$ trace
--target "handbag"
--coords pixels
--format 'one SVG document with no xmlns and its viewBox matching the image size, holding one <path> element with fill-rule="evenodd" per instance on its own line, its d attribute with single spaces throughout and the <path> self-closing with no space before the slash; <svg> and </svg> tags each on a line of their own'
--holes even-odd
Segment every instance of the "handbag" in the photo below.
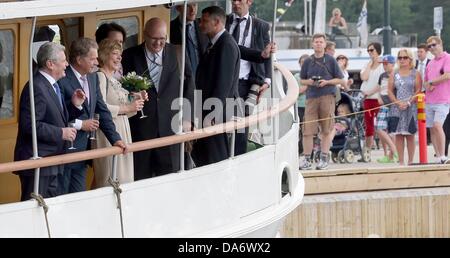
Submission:
<svg viewBox="0 0 450 258">
<path fill-rule="evenodd" d="M 391 116 L 390 115 L 387 119 L 388 128 L 387 128 L 389 133 L 393 133 L 397 131 L 398 124 L 400 119 L 399 117 Z"/>
</svg>

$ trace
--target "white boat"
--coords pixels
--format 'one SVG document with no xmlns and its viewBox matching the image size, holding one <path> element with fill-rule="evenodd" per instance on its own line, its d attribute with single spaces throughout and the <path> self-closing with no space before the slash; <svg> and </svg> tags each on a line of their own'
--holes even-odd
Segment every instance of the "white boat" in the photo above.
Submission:
<svg viewBox="0 0 450 258">
<path fill-rule="evenodd" d="M 35 200 L 0 205 L 0 237 L 215 237 L 276 237 L 285 216 L 299 205 L 303 197 L 304 183 L 302 176 L 298 172 L 298 124 L 293 106 L 297 99 L 298 91 L 295 80 L 290 72 L 281 65 L 276 65 L 273 97 L 282 97 L 280 102 L 246 119 L 227 123 L 184 134 L 135 143 L 129 149 L 135 151 L 169 145 L 245 127 L 245 125 L 256 125 L 274 117 L 280 120 L 280 126 L 271 126 L 272 132 L 277 132 L 278 136 L 271 140 L 265 140 L 263 147 L 245 154 L 214 164 L 189 170 L 121 185 L 121 192 L 109 187 L 45 199 L 48 212 Z M 0 3 L 0 20 L 30 17 L 60 15 L 116 10 L 169 3 L 178 1 L 156 0 L 138 0 L 127 3 L 120 0 L 80 0 L 76 2 L 63 0 L 39 0 L 23 2 Z M 0 164 L 0 173 L 14 171 L 19 165 L 23 168 L 41 167 L 56 164 L 69 163 L 75 160 L 90 159 L 119 153 L 119 149 L 110 148 L 45 158 L 38 160 L 4 163 Z M 288 92 L 284 94 L 281 76 L 288 82 Z"/>
</svg>

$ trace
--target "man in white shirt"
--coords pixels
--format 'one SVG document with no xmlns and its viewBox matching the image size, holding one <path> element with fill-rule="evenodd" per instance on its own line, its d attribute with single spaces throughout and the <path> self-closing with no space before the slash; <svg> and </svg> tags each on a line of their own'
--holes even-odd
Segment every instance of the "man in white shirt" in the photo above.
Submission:
<svg viewBox="0 0 450 258">
<path fill-rule="evenodd" d="M 430 61 L 431 60 L 427 58 L 428 52 L 427 45 L 425 44 L 421 44 L 418 46 L 417 55 L 418 59 L 416 60 L 415 69 L 419 72 L 422 77 L 422 81 L 424 79 L 425 71 L 425 70 L 427 66 Z M 422 92 L 426 91 L 425 90 L 425 88 L 423 85 L 422 87 Z"/>
</svg>

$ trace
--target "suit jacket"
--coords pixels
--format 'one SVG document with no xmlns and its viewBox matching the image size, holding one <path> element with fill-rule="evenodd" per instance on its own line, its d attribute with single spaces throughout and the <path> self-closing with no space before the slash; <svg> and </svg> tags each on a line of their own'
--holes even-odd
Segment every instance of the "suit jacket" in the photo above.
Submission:
<svg viewBox="0 0 450 258">
<path fill-rule="evenodd" d="M 176 45 L 181 45 L 182 43 L 182 24 L 180 20 L 180 16 L 177 16 L 175 19 L 170 22 L 170 43 Z M 200 56 L 205 52 L 209 42 L 209 40 L 206 35 L 200 32 L 199 23 L 199 19 L 194 20 L 194 26 L 195 28 L 198 46 L 198 51 Z"/>
<path fill-rule="evenodd" d="M 97 73 L 92 73 L 87 75 L 87 78 L 89 86 L 89 100 L 86 100 L 83 104 L 83 112 L 79 119 L 82 120 L 92 119 L 96 112 L 100 115 L 99 123 L 99 127 L 112 145 L 117 141 L 122 139 L 117 132 L 111 114 L 106 105 L 101 94 Z M 67 104 L 71 98 L 76 89 L 83 89 L 70 66 L 66 70 L 66 76 L 59 80 L 59 85 L 61 86 L 63 95 Z M 76 139 L 73 146 L 77 149 L 70 151 L 73 152 L 83 151 L 90 149 L 90 141 L 89 139 L 90 133 L 82 130 L 78 130 Z M 68 164 L 69 167 L 85 164 L 87 162 L 81 162 Z"/>
<path fill-rule="evenodd" d="M 53 87 L 47 79 L 41 73 L 37 72 L 33 75 L 34 87 L 34 91 L 38 153 L 39 157 L 44 157 L 57 155 L 66 153 L 67 147 L 67 142 L 62 139 L 62 128 L 67 127 L 68 121 L 81 115 L 81 111 L 74 107 L 69 100 L 69 111 L 66 105 L 61 106 Z M 31 128 L 30 99 L 29 90 L 29 84 L 27 83 L 22 92 L 20 100 L 20 104 L 18 133 L 14 153 L 14 161 L 30 159 L 33 155 Z M 58 166 L 40 168 L 40 176 L 54 176 L 63 171 L 63 165 Z M 16 173 L 25 176 L 35 176 L 29 171 Z"/>
<path fill-rule="evenodd" d="M 255 50 L 259 53 L 270 43 L 270 38 L 269 33 L 270 25 L 266 22 L 251 15 L 252 28 L 251 41 L 250 45 L 250 49 Z M 261 58 L 258 60 L 263 62 L 261 63 L 254 60 L 248 60 L 253 63 L 251 63 L 251 69 L 249 79 L 252 83 L 262 85 L 265 78 L 271 78 L 272 76 L 271 59 L 263 59 Z M 230 28 L 233 22 L 234 14 L 227 15 L 226 26 L 227 31 L 230 31 Z M 248 50 L 244 50 L 246 48 L 240 45 L 241 56 L 243 56 L 243 51 L 248 55 Z M 242 59 L 247 60 L 247 59 L 242 58 Z"/>
<path fill-rule="evenodd" d="M 230 116 L 235 114 L 231 112 L 226 113 L 227 108 L 226 103 L 226 98 L 238 98 L 238 93 L 240 58 L 240 53 L 237 44 L 231 35 L 226 30 L 219 38 L 209 51 L 207 51 L 200 61 L 196 78 L 196 83 L 197 89 L 202 90 L 202 100 L 204 102 L 210 98 L 217 98 L 222 102 L 223 106 L 222 110 L 203 111 L 203 120 L 209 113 L 222 114 L 223 121 L 215 121 L 215 123 L 221 123 L 229 120 Z M 225 159 L 230 156 L 228 139 L 226 133 L 213 136 L 197 140 L 193 152 L 193 157 L 196 164 L 200 166 L 217 162 Z"/>
<path fill-rule="evenodd" d="M 175 115 L 178 114 L 178 110 L 171 110 L 172 102 L 179 97 L 180 77 L 180 71 L 177 59 L 175 46 L 168 43 L 166 43 L 163 53 L 162 60 L 162 68 L 158 92 L 154 87 L 147 90 L 150 100 L 144 103 L 143 111 L 148 117 L 140 120 L 138 115 L 130 118 L 130 126 L 133 142 L 173 135 L 179 130 L 179 123 L 174 123 L 174 128 L 172 128 L 172 120 Z M 148 67 L 145 54 L 145 42 L 140 45 L 128 49 L 123 52 L 123 57 L 122 62 L 124 74 L 134 71 L 139 75 L 148 76 Z M 193 103 L 194 97 L 194 83 L 191 71 L 186 65 L 183 97 Z M 179 145 L 171 145 L 171 161 L 174 167 L 179 167 Z M 183 119 L 192 121 L 193 113 L 193 107 L 191 111 L 184 109 Z"/>
</svg>

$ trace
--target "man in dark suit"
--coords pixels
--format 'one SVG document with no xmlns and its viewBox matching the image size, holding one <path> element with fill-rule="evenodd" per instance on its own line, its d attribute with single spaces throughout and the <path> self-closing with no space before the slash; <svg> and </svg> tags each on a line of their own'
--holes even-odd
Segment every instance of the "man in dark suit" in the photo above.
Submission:
<svg viewBox="0 0 450 258">
<path fill-rule="evenodd" d="M 70 49 L 69 61 L 70 65 L 66 70 L 66 77 L 62 78 L 59 82 L 66 100 L 78 89 L 82 90 L 86 95 L 86 100 L 83 105 L 83 113 L 79 118 L 75 120 L 75 127 L 78 131 L 77 137 L 74 143 L 75 150 L 72 152 L 77 152 L 90 149 L 89 135 L 99 127 L 112 145 L 120 147 L 126 151 L 126 146 L 121 139 L 120 135 L 116 131 L 111 114 L 106 105 L 101 94 L 99 86 L 99 81 L 96 73 L 91 73 L 98 63 L 97 60 L 97 53 L 98 45 L 94 40 L 87 38 L 80 38 L 72 42 Z M 64 169 L 64 173 L 59 179 L 61 194 L 85 191 L 86 187 L 87 164 L 91 162 L 83 161 L 67 164 Z M 98 122 L 95 118 L 95 114 L 98 114 Z"/>
<path fill-rule="evenodd" d="M 428 53 L 428 49 L 426 44 L 422 43 L 423 44 L 419 44 L 417 48 L 417 57 L 418 57 L 416 61 L 415 68 L 421 74 L 422 78 L 423 81 L 424 79 L 425 69 L 430 61 L 431 60 L 427 58 Z M 422 90 L 424 93 L 425 89 L 424 86 L 422 86 Z"/>
<path fill-rule="evenodd" d="M 201 31 L 207 35 L 210 41 L 207 51 L 200 61 L 196 77 L 196 88 L 202 91 L 202 99 L 204 104 L 216 98 L 220 103 L 213 104 L 215 109 L 211 110 L 203 110 L 203 126 L 206 127 L 221 123 L 229 120 L 230 112 L 226 112 L 229 108 L 227 105 L 227 99 L 234 99 L 238 97 L 238 81 L 240 62 L 240 53 L 237 44 L 231 36 L 225 29 L 226 14 L 222 8 L 215 6 L 211 6 L 203 9 L 200 26 Z M 226 133 L 221 134 L 201 139 L 197 141 L 194 147 L 194 159 L 199 166 L 215 163 L 228 158 L 230 154 L 229 145 Z"/>
<path fill-rule="evenodd" d="M 82 114 L 81 109 L 85 97 L 82 91 L 75 92 L 67 99 L 68 103 L 67 108 L 59 86 L 57 80 L 65 76 L 65 70 L 67 63 L 64 51 L 64 47 L 56 43 L 48 42 L 41 46 L 37 54 L 38 70 L 33 77 L 37 140 L 38 156 L 43 157 L 52 156 L 65 153 L 67 149 L 67 141 L 73 141 L 77 133 L 75 128 L 68 128 L 68 121 Z M 14 154 L 14 161 L 27 160 L 33 157 L 33 151 L 31 129 L 31 122 L 29 84 L 27 83 L 22 92 L 20 100 L 19 122 L 18 131 Z M 40 169 L 39 183 L 39 193 L 45 198 L 57 196 L 57 187 L 58 183 L 57 176 L 63 172 L 63 164 L 58 166 L 46 167 Z M 20 177 L 22 193 L 21 198 L 22 201 L 30 199 L 30 195 L 34 189 L 34 170 L 16 172 Z"/>
<path fill-rule="evenodd" d="M 148 117 L 143 120 L 136 116 L 130 118 L 130 127 L 133 142 L 146 140 L 173 135 L 179 131 L 179 124 L 176 122 L 172 123 L 174 116 L 178 114 L 178 110 L 171 109 L 172 103 L 180 97 L 180 71 L 177 59 L 175 46 L 166 42 L 167 38 L 167 26 L 165 22 L 158 18 L 153 18 L 145 23 L 144 34 L 145 42 L 138 46 L 127 49 L 123 53 L 122 66 L 123 64 L 124 74 L 134 71 L 138 74 L 149 77 L 155 85 L 147 91 L 149 97 L 149 101 L 145 103 L 143 110 Z M 137 180 L 166 174 L 178 171 L 180 167 L 180 144 L 168 146 L 134 153 L 135 172 L 134 177 Z M 183 97 L 191 103 L 193 103 L 194 88 L 192 74 L 187 65 L 185 72 L 185 77 Z M 190 112 L 183 112 L 183 118 L 187 121 L 184 121 L 184 130 L 190 130 L 191 126 L 190 122 L 192 117 Z"/>
<path fill-rule="evenodd" d="M 196 18 L 198 7 L 198 3 L 190 3 L 187 5 L 186 22 L 186 57 L 187 61 L 189 61 L 192 72 L 194 76 L 201 56 L 206 50 L 208 43 L 208 39 L 205 34 L 200 33 L 199 24 L 199 19 Z M 170 22 L 170 43 L 176 45 L 182 45 L 182 27 L 183 21 L 184 5 L 177 5 L 176 9 L 179 14 L 175 19 Z"/>
<path fill-rule="evenodd" d="M 232 1 L 233 13 L 227 16 L 226 27 L 227 31 L 230 32 L 242 50 L 242 46 L 248 48 L 263 51 L 270 42 L 269 31 L 270 27 L 268 23 L 249 14 L 249 8 L 254 0 Z M 249 97 L 252 86 L 254 86 L 254 94 L 261 95 L 264 91 L 268 89 L 271 83 L 272 71 L 270 59 L 265 59 L 263 63 L 258 63 L 241 59 L 239 75 L 239 96 L 245 100 Z M 246 152 L 248 133 L 248 129 L 239 131 L 236 136 L 235 151 L 236 155 L 242 154 Z M 245 114 L 248 115 L 248 109 Z"/>
<path fill-rule="evenodd" d="M 206 35 L 200 32 L 199 24 L 201 20 L 196 18 L 198 9 L 198 3 L 190 3 L 188 6 L 188 11 L 186 14 L 186 58 L 191 68 L 193 76 L 195 75 L 198 64 L 201 57 L 205 52 L 209 41 Z M 239 46 L 241 54 L 241 58 L 252 62 L 261 63 L 270 58 L 270 53 L 274 52 L 274 47 L 272 44 L 261 49 L 253 49 L 243 46 Z M 176 45 L 181 45 L 182 41 L 182 21 L 184 9 L 184 5 L 177 5 L 176 9 L 179 14 L 170 24 L 170 43 Z"/>
</svg>

